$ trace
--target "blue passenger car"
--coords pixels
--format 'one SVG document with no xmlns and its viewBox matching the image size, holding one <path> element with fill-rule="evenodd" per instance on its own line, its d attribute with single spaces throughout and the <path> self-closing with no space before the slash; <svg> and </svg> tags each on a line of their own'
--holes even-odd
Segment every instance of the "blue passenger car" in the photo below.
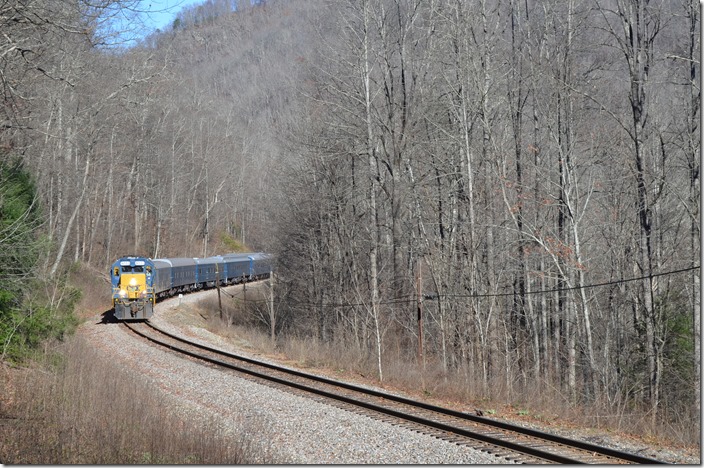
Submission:
<svg viewBox="0 0 704 468">
<path fill-rule="evenodd" d="M 171 261 L 172 289 L 176 289 L 182 292 L 195 289 L 196 279 L 196 261 L 192 258 L 175 258 L 171 259 L 167 259 Z"/>
<path fill-rule="evenodd" d="M 223 255 L 223 259 L 227 274 L 228 281 L 235 283 L 243 282 L 249 280 L 250 276 L 250 263 L 249 254 L 229 254 Z"/>
<path fill-rule="evenodd" d="M 220 271 L 219 257 L 209 257 L 207 258 L 195 258 L 194 260 L 196 264 L 196 281 L 197 287 L 215 286 L 216 279 L 218 279 Z"/>
<path fill-rule="evenodd" d="M 263 253 L 253 253 L 248 256 L 250 263 L 250 276 L 251 280 L 268 278 L 273 268 L 273 263 L 274 257 L 271 255 Z"/>
</svg>

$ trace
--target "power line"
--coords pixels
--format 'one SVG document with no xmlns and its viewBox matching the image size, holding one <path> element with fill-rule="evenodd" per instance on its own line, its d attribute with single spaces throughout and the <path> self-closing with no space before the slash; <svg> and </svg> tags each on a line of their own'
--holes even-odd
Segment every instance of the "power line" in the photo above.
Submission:
<svg viewBox="0 0 704 468">
<path fill-rule="evenodd" d="M 544 294 L 557 292 L 568 291 L 620 284 L 630 282 L 639 281 L 651 278 L 676 274 L 701 268 L 697 265 L 692 267 L 647 275 L 639 277 L 611 281 L 587 285 L 562 288 L 557 288 L 551 289 L 525 292 L 524 295 Z M 461 295 L 457 294 L 443 295 L 439 297 L 481 298 L 486 297 L 498 297 L 515 296 L 515 292 L 509 293 L 479 294 L 473 294 Z"/>
<path fill-rule="evenodd" d="M 524 295 L 550 294 L 551 293 L 593 288 L 598 287 L 621 284 L 630 282 L 641 281 L 646 279 L 677 274 L 695 270 L 701 267 L 698 265 L 686 268 L 636 277 L 591 284 L 587 285 L 525 292 Z M 514 296 L 518 293 L 514 292 L 500 293 L 464 294 L 440 294 L 424 295 L 424 299 L 453 298 L 476 298 L 507 297 Z M 316 307 L 328 307 L 332 308 L 355 307 L 366 306 L 370 303 L 327 303 L 323 304 L 303 303 L 298 303 L 301 305 Z M 391 305 L 413 303 L 417 300 L 414 295 L 406 295 L 392 300 L 379 302 L 378 305 Z"/>
</svg>

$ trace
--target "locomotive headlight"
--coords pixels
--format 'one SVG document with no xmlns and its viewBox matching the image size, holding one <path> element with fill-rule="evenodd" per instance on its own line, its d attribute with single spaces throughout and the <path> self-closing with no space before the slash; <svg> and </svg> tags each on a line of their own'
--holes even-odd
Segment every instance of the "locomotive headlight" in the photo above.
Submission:
<svg viewBox="0 0 704 468">
<path fill-rule="evenodd" d="M 122 288 L 119 292 L 119 296 L 122 298 L 126 298 L 127 296 L 127 291 L 123 289 Z"/>
<path fill-rule="evenodd" d="M 135 286 L 137 285 L 137 281 L 136 278 L 132 278 L 129 283 L 129 285 L 134 287 Z"/>
</svg>

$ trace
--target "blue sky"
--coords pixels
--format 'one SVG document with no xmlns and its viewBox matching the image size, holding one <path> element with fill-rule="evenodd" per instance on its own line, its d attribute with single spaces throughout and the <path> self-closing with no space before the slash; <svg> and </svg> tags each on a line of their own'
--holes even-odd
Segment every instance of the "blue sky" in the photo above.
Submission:
<svg viewBox="0 0 704 468">
<path fill-rule="evenodd" d="M 159 29 L 163 31 L 170 28 L 177 14 L 185 7 L 197 4 L 202 4 L 205 0 L 146 0 L 142 2 L 142 7 L 146 12 L 141 14 L 142 19 L 147 27 L 151 30 Z"/>
<path fill-rule="evenodd" d="M 158 29 L 162 31 L 170 31 L 176 17 L 183 9 L 206 3 L 207 0 L 136 0 L 135 4 L 131 4 L 132 8 L 124 9 L 120 11 L 112 12 L 111 26 L 121 33 L 114 37 L 115 43 L 107 46 L 131 47 Z M 235 4 L 241 2 L 248 2 L 252 4 L 257 4 L 262 0 L 238 0 Z"/>
</svg>

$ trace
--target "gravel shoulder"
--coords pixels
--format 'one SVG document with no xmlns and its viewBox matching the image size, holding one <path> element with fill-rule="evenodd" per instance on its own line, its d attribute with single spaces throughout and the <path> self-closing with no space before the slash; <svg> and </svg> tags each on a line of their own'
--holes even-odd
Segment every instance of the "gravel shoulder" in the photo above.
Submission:
<svg viewBox="0 0 704 468">
<path fill-rule="evenodd" d="M 143 343 L 115 323 L 100 323 L 100 317 L 83 324 L 80 332 L 117 364 L 140 374 L 172 403 L 173 411 L 180 413 L 194 424 L 206 424 L 235 441 L 250 439 L 260 452 L 282 464 L 507 464 L 506 459 L 421 434 L 243 379 L 234 374 L 212 369 Z M 231 340 L 216 335 L 203 328 L 204 319 L 194 312 L 193 304 L 217 293 L 211 290 L 168 300 L 157 305 L 152 322 L 161 328 L 219 348 L 253 356 Z M 510 422 L 622 450 L 627 450 L 671 463 L 700 465 L 701 455 L 694 449 L 682 449 L 648 444 L 615 434 L 586 429 L 546 427 L 521 421 Z"/>
<path fill-rule="evenodd" d="M 142 342 L 115 323 L 104 323 L 98 317 L 83 324 L 79 332 L 115 363 L 141 375 L 172 404 L 173 412 L 179 413 L 193 424 L 203 424 L 236 442 L 250 437 L 262 454 L 266 454 L 278 464 L 505 464 L 511 462 L 490 454 L 450 443 L 389 424 L 243 379 L 234 374 L 217 370 L 161 350 Z M 183 297 L 179 307 L 177 298 L 158 304 L 153 320 L 156 326 L 191 337 L 197 336 L 201 342 L 214 344 L 222 348 L 234 350 L 233 346 L 221 338 L 189 323 L 198 319 L 184 317 L 185 305 L 213 292 L 209 291 Z M 173 318 L 180 319 L 178 328 L 172 322 Z"/>
</svg>

